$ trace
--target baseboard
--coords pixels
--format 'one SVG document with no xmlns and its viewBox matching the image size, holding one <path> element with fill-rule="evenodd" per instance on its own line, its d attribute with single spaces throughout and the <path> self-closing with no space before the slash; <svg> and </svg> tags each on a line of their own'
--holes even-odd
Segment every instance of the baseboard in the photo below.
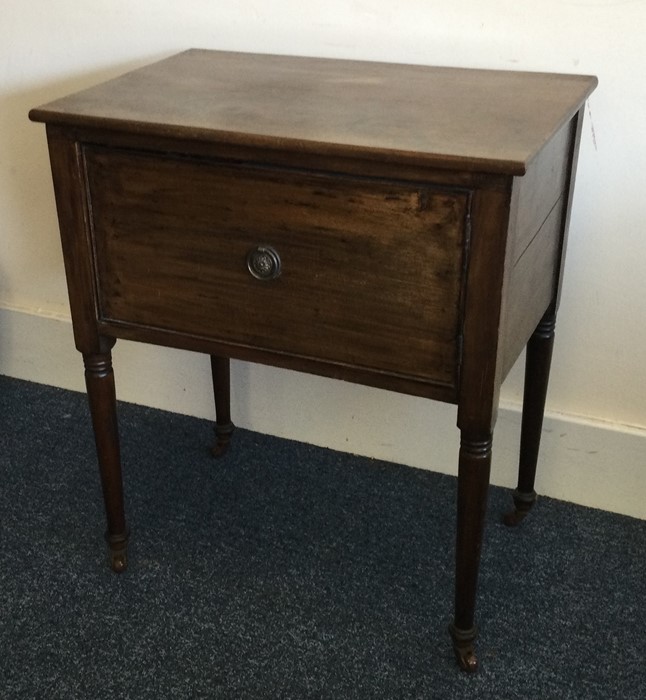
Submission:
<svg viewBox="0 0 646 700">
<path fill-rule="evenodd" d="M 455 475 L 458 440 L 454 407 L 374 389 L 297 373 L 235 362 L 232 371 L 232 410 L 236 424 L 249 429 L 353 453 Z M 646 520 L 646 431 L 548 412 L 544 425 L 536 490 L 541 494 Z M 113 353 L 119 399 L 194 416 L 213 419 L 213 404 L 208 357 L 191 353 L 119 341 Z M 0 307 L 0 374 L 77 391 L 84 391 L 82 361 L 74 347 L 69 319 Z M 518 407 L 503 402 L 495 433 L 492 483 L 513 488 L 515 484 L 520 418 Z"/>
</svg>

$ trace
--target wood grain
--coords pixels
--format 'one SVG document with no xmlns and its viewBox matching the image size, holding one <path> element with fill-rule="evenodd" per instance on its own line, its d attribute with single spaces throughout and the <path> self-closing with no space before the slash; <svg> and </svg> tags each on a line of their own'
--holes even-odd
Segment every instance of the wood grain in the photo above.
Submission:
<svg viewBox="0 0 646 700">
<path fill-rule="evenodd" d="M 141 132 L 167 137 L 235 143 L 313 153 L 360 153 L 365 157 L 421 163 L 433 167 L 522 175 L 541 148 L 574 114 L 596 85 L 595 77 L 507 71 L 462 69 L 312 58 L 300 58 L 199 50 L 190 50 L 32 111 L 31 118 L 52 123 Z"/>
<path fill-rule="evenodd" d="M 46 121 L 76 344 L 84 356 L 105 501 L 112 568 L 122 572 L 127 561 L 114 385 L 109 351 L 117 337 L 210 353 L 216 395 L 218 455 L 227 447 L 231 429 L 228 357 L 256 361 L 456 403 L 461 438 L 458 469 L 455 614 L 450 630 L 458 663 L 468 672 L 477 669 L 475 607 L 500 382 L 529 340 L 516 509 L 505 522 L 519 523 L 536 497 L 533 490 L 585 99 L 597 84 L 593 77 L 424 67 L 191 50 L 30 112 L 31 119 Z M 259 246 L 271 248 L 281 269 L 264 281 L 249 274 L 247 255 Z"/>
<path fill-rule="evenodd" d="M 457 380 L 458 339 L 461 329 L 461 289 L 465 250 L 464 232 L 469 193 L 394 182 L 341 178 L 295 171 L 226 166 L 208 162 L 87 148 L 85 158 L 90 197 L 101 318 L 190 334 L 208 333 L 215 340 L 406 375 L 454 386 Z M 244 260 L 255 246 L 270 244 L 281 254 L 282 272 L 277 280 L 260 281 L 251 276 Z M 404 338 L 406 351 L 400 351 Z"/>
</svg>

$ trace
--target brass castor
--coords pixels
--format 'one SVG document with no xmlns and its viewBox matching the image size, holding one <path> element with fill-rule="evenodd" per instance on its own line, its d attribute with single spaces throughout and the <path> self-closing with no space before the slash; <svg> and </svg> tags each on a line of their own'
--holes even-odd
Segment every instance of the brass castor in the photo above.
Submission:
<svg viewBox="0 0 646 700">
<path fill-rule="evenodd" d="M 528 492 L 523 492 L 516 490 L 513 492 L 514 510 L 507 513 L 503 516 L 503 522 L 506 526 L 513 527 L 521 523 L 526 517 L 536 501 L 537 495 L 535 491 Z"/>
<path fill-rule="evenodd" d="M 460 630 L 453 625 L 449 625 L 449 632 L 452 638 L 454 651 L 459 667 L 464 671 L 468 673 L 475 673 L 478 669 L 478 660 L 475 651 L 474 643 L 477 635 L 477 628 L 474 627 L 469 630 Z"/>
<path fill-rule="evenodd" d="M 118 573 L 122 573 L 126 570 L 128 561 L 127 556 L 127 547 L 129 531 L 118 535 L 110 535 L 106 534 L 106 539 L 109 546 L 109 556 L 110 566 L 113 572 Z"/>
<path fill-rule="evenodd" d="M 110 552 L 111 566 L 112 570 L 116 573 L 121 573 L 125 571 L 127 567 L 127 552 L 125 549 L 119 552 L 112 551 Z"/>
</svg>

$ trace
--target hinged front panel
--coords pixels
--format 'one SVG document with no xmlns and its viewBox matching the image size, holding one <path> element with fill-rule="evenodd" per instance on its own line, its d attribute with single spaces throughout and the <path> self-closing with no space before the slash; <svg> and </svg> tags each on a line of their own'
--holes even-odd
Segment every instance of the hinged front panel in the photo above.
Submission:
<svg viewBox="0 0 646 700">
<path fill-rule="evenodd" d="M 85 156 L 101 320 L 156 328 L 215 339 L 223 342 L 416 378 L 450 386 L 456 382 L 468 192 L 436 189 L 415 184 L 259 167 L 227 165 L 208 161 L 88 147 Z"/>
</svg>

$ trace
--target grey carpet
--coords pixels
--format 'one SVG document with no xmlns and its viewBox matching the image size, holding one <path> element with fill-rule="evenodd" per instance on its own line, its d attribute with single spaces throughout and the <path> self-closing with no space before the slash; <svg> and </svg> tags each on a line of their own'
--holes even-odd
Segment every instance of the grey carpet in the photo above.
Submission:
<svg viewBox="0 0 646 700">
<path fill-rule="evenodd" d="M 446 630 L 452 605 L 455 478 L 238 430 L 229 455 L 217 463 L 207 455 L 213 430 L 207 421 L 126 404 L 119 404 L 128 516 L 132 532 L 129 570 L 119 577 L 108 570 L 103 539 L 104 521 L 86 400 L 82 395 L 0 376 L 0 698 L 134 698 L 294 698 L 435 698 L 646 699 L 646 522 L 543 498 L 522 527 L 510 531 L 499 523 L 510 494 L 498 488 L 491 490 L 479 599 L 481 673 L 472 678 L 457 671 Z"/>
</svg>

